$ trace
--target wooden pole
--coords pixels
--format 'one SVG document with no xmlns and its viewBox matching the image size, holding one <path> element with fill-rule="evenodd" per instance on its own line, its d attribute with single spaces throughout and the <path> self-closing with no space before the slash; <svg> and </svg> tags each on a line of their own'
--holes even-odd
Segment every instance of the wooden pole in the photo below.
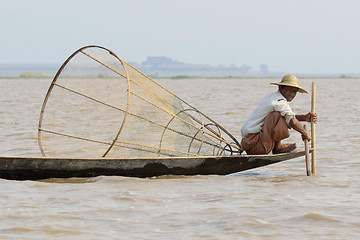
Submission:
<svg viewBox="0 0 360 240">
<path fill-rule="evenodd" d="M 313 175 L 316 175 L 316 143 L 315 126 L 315 122 L 312 121 L 311 124 L 311 134 L 312 138 L 311 142 L 311 146 L 313 150 L 312 153 L 312 166 L 311 171 Z M 311 108 L 311 112 L 315 114 L 315 108 L 316 90 L 316 86 L 314 80 L 312 83 L 312 95 Z"/>
<path fill-rule="evenodd" d="M 305 148 L 305 156 L 306 166 L 306 170 L 307 176 L 311 176 L 311 167 L 310 156 L 309 151 L 308 140 L 306 139 L 304 140 Z M 306 132 L 306 125 L 304 125 L 304 128 Z"/>
</svg>

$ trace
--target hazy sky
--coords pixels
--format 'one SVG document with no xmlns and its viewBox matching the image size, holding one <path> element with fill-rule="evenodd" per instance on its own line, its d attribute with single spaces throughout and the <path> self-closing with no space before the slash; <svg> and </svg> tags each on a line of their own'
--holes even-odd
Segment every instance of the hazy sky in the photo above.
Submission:
<svg viewBox="0 0 360 240">
<path fill-rule="evenodd" d="M 293 73 L 360 73 L 360 30 L 360 1 L 354 0 L 185 0 L 60 0 L 56 1 L 44 0 L 1 0 L 0 28 L 1 32 L 0 63 L 61 63 L 73 52 L 83 46 L 93 44 L 109 48 L 126 61 L 142 62 L 149 56 L 167 56 L 176 60 L 196 64 L 227 65 L 234 64 L 239 66 L 247 64 L 257 70 L 262 63 L 268 64 L 269 70 Z"/>
</svg>

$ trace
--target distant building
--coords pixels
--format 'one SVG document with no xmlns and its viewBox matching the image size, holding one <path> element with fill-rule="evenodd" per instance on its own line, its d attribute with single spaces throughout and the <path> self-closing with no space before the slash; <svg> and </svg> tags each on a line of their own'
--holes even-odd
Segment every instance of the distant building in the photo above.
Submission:
<svg viewBox="0 0 360 240">
<path fill-rule="evenodd" d="M 164 56 L 149 56 L 146 61 L 142 62 L 142 65 L 148 67 L 154 67 L 152 68 L 159 67 L 169 65 L 180 65 L 184 64 L 184 63 L 176 61 Z"/>
<path fill-rule="evenodd" d="M 261 64 L 260 67 L 260 73 L 262 73 L 264 75 L 268 74 L 269 70 L 268 72 L 268 66 L 265 64 Z"/>
</svg>

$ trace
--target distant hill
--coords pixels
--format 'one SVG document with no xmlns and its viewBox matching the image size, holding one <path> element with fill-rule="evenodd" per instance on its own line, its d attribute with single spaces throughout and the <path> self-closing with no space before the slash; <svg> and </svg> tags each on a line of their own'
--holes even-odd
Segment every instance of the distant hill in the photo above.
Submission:
<svg viewBox="0 0 360 240">
<path fill-rule="evenodd" d="M 143 62 L 139 64 L 137 63 L 130 63 L 140 70 L 147 74 L 151 75 L 160 76 L 175 76 L 179 75 L 198 76 L 243 76 L 255 74 L 251 67 L 245 64 L 241 66 L 237 66 L 233 65 L 227 66 L 222 65 L 214 66 L 209 65 L 205 64 L 191 64 L 177 61 L 167 57 L 163 56 L 150 56 Z M 267 71 L 267 66 L 262 69 Z"/>
<path fill-rule="evenodd" d="M 241 76 L 263 76 L 274 75 L 270 73 L 266 64 L 260 66 L 259 70 L 255 70 L 251 67 L 245 64 L 241 66 L 232 65 L 228 66 L 221 65 L 215 66 L 204 64 L 193 64 L 177 61 L 164 56 L 151 56 L 141 63 L 131 62 L 129 63 L 144 73 L 151 76 L 165 77 L 182 76 L 218 77 Z M 55 75 L 61 65 L 62 64 L 0 64 L 0 77 L 22 77 L 26 76 L 39 77 L 50 77 Z"/>
</svg>

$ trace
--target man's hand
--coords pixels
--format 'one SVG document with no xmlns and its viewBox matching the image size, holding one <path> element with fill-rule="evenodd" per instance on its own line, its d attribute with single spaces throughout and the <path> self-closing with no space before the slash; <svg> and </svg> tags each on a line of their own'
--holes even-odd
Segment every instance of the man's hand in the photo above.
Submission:
<svg viewBox="0 0 360 240">
<path fill-rule="evenodd" d="M 304 131 L 306 132 L 302 133 L 301 137 L 302 135 L 302 140 L 305 141 L 306 140 L 311 141 L 311 136 L 304 128 Z"/>
<path fill-rule="evenodd" d="M 310 112 L 306 114 L 305 117 L 305 121 L 309 122 L 313 122 L 316 123 L 317 121 L 317 113 L 314 113 Z"/>
</svg>

